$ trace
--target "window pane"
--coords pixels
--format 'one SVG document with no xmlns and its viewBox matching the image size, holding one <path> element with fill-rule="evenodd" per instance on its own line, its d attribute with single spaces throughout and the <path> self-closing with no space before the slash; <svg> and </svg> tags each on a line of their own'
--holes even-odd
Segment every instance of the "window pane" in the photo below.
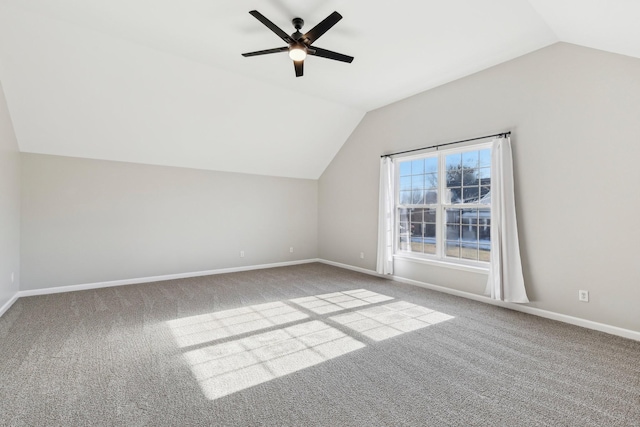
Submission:
<svg viewBox="0 0 640 427">
<path fill-rule="evenodd" d="M 460 215 L 461 213 L 459 209 L 446 209 L 446 223 L 449 224 L 459 224 L 460 222 Z"/>
<path fill-rule="evenodd" d="M 436 221 L 436 210 L 434 209 L 425 209 L 424 212 L 424 221 L 428 223 L 435 223 Z"/>
<path fill-rule="evenodd" d="M 411 188 L 411 176 L 401 176 L 399 185 L 400 190 L 410 190 Z"/>
<path fill-rule="evenodd" d="M 425 222 L 423 231 L 424 235 L 423 241 L 424 245 L 422 250 L 427 254 L 435 255 L 436 251 L 436 209 L 424 209 L 424 218 Z"/>
<path fill-rule="evenodd" d="M 437 190 L 428 190 L 425 192 L 425 196 L 424 203 L 427 204 L 436 204 L 437 202 Z"/>
<path fill-rule="evenodd" d="M 430 189 L 434 189 L 438 187 L 438 183 L 437 174 L 426 174 L 425 177 L 425 187 L 423 188 Z"/>
<path fill-rule="evenodd" d="M 464 209 L 466 210 L 462 210 L 461 217 L 461 223 L 464 225 L 478 225 L 478 210 L 476 209 Z"/>
<path fill-rule="evenodd" d="M 424 225 L 424 233 L 425 241 L 429 239 L 430 239 L 434 240 L 431 242 L 435 244 L 436 232 L 436 224 L 426 223 Z"/>
<path fill-rule="evenodd" d="M 470 168 L 477 168 L 478 166 L 478 156 L 479 152 L 477 151 L 469 151 L 471 152 L 466 152 L 462 153 L 462 163 L 465 167 Z"/>
<path fill-rule="evenodd" d="M 436 223 L 435 225 L 436 212 L 436 208 L 414 208 L 405 213 L 404 218 L 408 218 L 408 222 L 400 222 L 400 230 L 408 230 L 399 239 L 399 250 L 421 253 L 436 254 Z"/>
<path fill-rule="evenodd" d="M 422 204 L 423 202 L 424 194 L 423 190 L 413 190 L 412 193 L 412 199 L 411 203 L 414 204 Z"/>
<path fill-rule="evenodd" d="M 490 244 L 491 243 L 487 242 L 480 241 L 479 246 L 479 260 L 489 262 L 490 260 Z"/>
<path fill-rule="evenodd" d="M 424 253 L 432 254 L 436 254 L 436 224 L 430 224 L 426 223 L 424 230 Z M 425 211 L 425 217 L 428 215 Z M 433 213 L 435 214 L 435 210 Z"/>
<path fill-rule="evenodd" d="M 488 262 L 490 259 L 490 209 L 445 209 L 447 225 L 446 226 L 446 239 L 447 241 L 445 251 L 447 257 L 454 257 L 468 260 Z"/>
<path fill-rule="evenodd" d="M 424 159 L 419 159 L 421 160 L 415 160 L 411 162 L 411 171 L 412 175 L 424 174 Z"/>
<path fill-rule="evenodd" d="M 481 240 L 486 240 L 488 243 L 491 239 L 491 220 L 486 217 L 492 214 L 488 211 L 480 211 L 478 217 L 479 215 L 478 224 L 478 238 Z"/>
<path fill-rule="evenodd" d="M 460 239 L 460 225 L 450 225 L 450 224 L 446 226 L 446 239 L 448 240 L 455 241 L 459 241 Z"/>
<path fill-rule="evenodd" d="M 411 216 L 411 223 L 410 227 L 411 233 L 411 252 L 423 252 L 423 238 L 422 240 L 423 232 L 423 209 L 412 209 Z"/>
<path fill-rule="evenodd" d="M 416 222 L 412 222 L 411 225 L 411 231 L 412 241 L 414 241 L 414 237 L 422 238 L 423 234 L 423 224 L 425 223 L 420 222 L 414 223 Z M 421 239 L 418 240 L 421 241 Z"/>
<path fill-rule="evenodd" d="M 425 254 L 435 255 L 436 253 L 436 247 L 435 243 L 428 243 L 425 241 L 424 245 L 423 250 Z"/>
<path fill-rule="evenodd" d="M 399 230 L 400 235 L 408 233 L 408 231 L 410 226 L 408 221 L 400 221 L 399 224 Z"/>
<path fill-rule="evenodd" d="M 478 178 L 480 182 L 481 185 L 490 185 L 491 175 L 491 169 L 489 168 L 480 168 L 478 174 Z"/>
<path fill-rule="evenodd" d="M 449 171 L 449 169 L 459 169 L 461 165 L 461 161 L 462 157 L 460 153 L 455 154 L 447 155 L 445 160 L 446 170 Z"/>
<path fill-rule="evenodd" d="M 462 168 L 459 166 L 455 167 L 448 167 L 446 171 L 446 179 L 447 187 L 456 187 L 462 185 Z"/>
<path fill-rule="evenodd" d="M 445 190 L 447 191 L 447 200 L 444 202 L 454 204 L 461 203 L 462 201 L 461 197 L 462 189 L 460 188 L 453 188 Z"/>
<path fill-rule="evenodd" d="M 490 191 L 490 187 L 485 186 L 481 186 L 483 187 L 480 187 L 480 193 L 481 197 L 480 198 L 479 203 L 483 204 L 487 204 L 490 205 L 491 201 Z"/>
<path fill-rule="evenodd" d="M 475 186 L 476 187 L 464 187 L 463 190 L 463 199 L 464 203 L 477 203 L 478 201 L 479 187 Z"/>
<path fill-rule="evenodd" d="M 410 214 L 411 222 L 414 223 L 422 223 L 423 221 L 423 209 L 410 209 Z"/>
<path fill-rule="evenodd" d="M 411 188 L 414 190 L 422 190 L 424 187 L 424 175 L 413 175 L 411 178 Z"/>
<path fill-rule="evenodd" d="M 431 157 L 425 159 L 425 173 L 436 173 L 438 170 L 438 161 L 437 157 Z"/>
<path fill-rule="evenodd" d="M 410 191 L 401 191 L 400 194 L 400 204 L 410 204 L 412 199 L 412 195 L 411 197 L 412 192 Z"/>
<path fill-rule="evenodd" d="M 478 260 L 478 247 L 477 243 L 463 242 L 460 249 L 460 257 L 463 259 L 474 260 L 474 261 Z"/>
<path fill-rule="evenodd" d="M 489 149 L 479 150 L 479 166 L 482 167 L 490 167 L 491 165 L 491 150 Z"/>
<path fill-rule="evenodd" d="M 479 250 L 479 261 L 490 261 L 490 247 L 491 239 L 490 230 L 491 232 L 490 223 L 490 218 L 491 212 L 487 209 L 483 209 L 478 211 L 479 224 L 478 228 Z"/>
<path fill-rule="evenodd" d="M 409 249 L 410 235 L 410 209 L 400 208 L 398 211 L 398 216 L 399 220 L 398 227 L 398 250 L 405 251 Z"/>
<path fill-rule="evenodd" d="M 410 210 L 405 208 L 401 208 L 399 209 L 398 210 L 398 217 L 400 222 L 408 222 L 409 220 L 409 214 Z"/>
<path fill-rule="evenodd" d="M 460 246 L 459 242 L 453 242 L 447 241 L 446 244 L 446 256 L 459 258 L 460 256 Z"/>
<path fill-rule="evenodd" d="M 478 169 L 474 169 L 466 167 L 463 168 L 462 179 L 462 185 L 465 186 L 477 186 L 478 184 Z"/>
<path fill-rule="evenodd" d="M 421 239 L 422 238 L 412 238 L 411 243 L 411 252 L 415 252 L 422 253 L 423 251 L 423 245 Z"/>
<path fill-rule="evenodd" d="M 400 176 L 407 176 L 411 175 L 411 163 L 409 162 L 400 162 Z"/>
<path fill-rule="evenodd" d="M 477 247 L 478 235 L 478 227 L 474 226 L 463 225 L 461 228 L 461 239 L 463 242 L 467 242 L 474 243 Z"/>
</svg>

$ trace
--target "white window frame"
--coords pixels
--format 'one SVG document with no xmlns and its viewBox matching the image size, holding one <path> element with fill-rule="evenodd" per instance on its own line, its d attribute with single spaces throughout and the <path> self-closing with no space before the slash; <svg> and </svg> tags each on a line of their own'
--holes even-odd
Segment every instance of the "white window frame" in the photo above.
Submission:
<svg viewBox="0 0 640 427">
<path fill-rule="evenodd" d="M 428 264 L 475 272 L 487 272 L 489 268 L 489 262 L 449 257 L 446 257 L 446 235 L 445 212 L 446 208 L 465 209 L 483 209 L 490 210 L 490 205 L 484 205 L 464 203 L 444 203 L 442 199 L 446 191 L 446 156 L 471 151 L 476 151 L 493 148 L 490 142 L 476 143 L 454 148 L 434 150 L 426 153 L 396 157 L 397 163 L 432 157 L 438 158 L 438 202 L 434 204 L 417 204 L 401 205 L 406 208 L 436 209 L 436 254 L 430 254 L 402 251 L 399 248 L 400 235 L 399 231 L 400 219 L 399 211 L 400 207 L 400 166 L 395 168 L 394 208 L 396 213 L 395 220 L 394 258 Z"/>
</svg>

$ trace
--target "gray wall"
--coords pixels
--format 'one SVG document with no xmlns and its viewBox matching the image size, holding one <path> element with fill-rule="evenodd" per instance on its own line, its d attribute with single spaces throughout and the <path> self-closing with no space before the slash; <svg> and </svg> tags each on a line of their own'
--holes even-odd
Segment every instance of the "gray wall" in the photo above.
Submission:
<svg viewBox="0 0 640 427">
<path fill-rule="evenodd" d="M 563 43 L 559 43 L 514 60 L 368 113 L 319 180 L 319 256 L 324 259 L 375 270 L 379 155 L 385 153 L 511 130 L 514 155 L 517 209 L 526 287 L 534 307 L 633 330 L 640 331 L 640 227 L 638 223 L 640 205 L 640 60 Z M 396 275 L 480 294 L 484 289 L 486 275 L 446 269 L 403 261 L 396 263 Z M 590 290 L 591 303 L 578 302 L 578 289 Z M 359 258 L 360 252 L 365 252 L 365 260 Z"/>
<path fill-rule="evenodd" d="M 10 116 L 8 111 L 3 89 L 0 84 L 0 308 L 6 304 L 16 293 L 19 287 L 20 259 L 20 155 Z M 14 281 L 10 280 L 13 273 Z"/>
<path fill-rule="evenodd" d="M 22 153 L 22 277 L 21 290 L 25 290 L 234 267 L 317 258 L 317 181 L 198 170 Z M 239 250 L 245 250 L 245 257 L 240 259 Z M 293 245 L 294 253 L 288 251 Z"/>
</svg>

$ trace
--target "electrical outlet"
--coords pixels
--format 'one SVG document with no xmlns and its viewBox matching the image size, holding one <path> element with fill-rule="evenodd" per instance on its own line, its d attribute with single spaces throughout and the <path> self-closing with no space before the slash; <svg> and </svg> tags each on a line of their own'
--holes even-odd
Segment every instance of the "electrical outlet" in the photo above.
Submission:
<svg viewBox="0 0 640 427">
<path fill-rule="evenodd" d="M 294 252 L 294 248 L 292 247 L 291 246 L 289 250 L 291 254 L 292 253 Z"/>
<path fill-rule="evenodd" d="M 364 259 L 364 252 L 360 252 L 360 259 Z"/>
<path fill-rule="evenodd" d="M 589 302 L 589 292 L 586 290 L 579 290 L 579 301 L 585 302 Z"/>
<path fill-rule="evenodd" d="M 244 250 L 241 250 L 240 253 L 240 257 L 244 257 L 245 255 L 245 254 Z"/>
</svg>

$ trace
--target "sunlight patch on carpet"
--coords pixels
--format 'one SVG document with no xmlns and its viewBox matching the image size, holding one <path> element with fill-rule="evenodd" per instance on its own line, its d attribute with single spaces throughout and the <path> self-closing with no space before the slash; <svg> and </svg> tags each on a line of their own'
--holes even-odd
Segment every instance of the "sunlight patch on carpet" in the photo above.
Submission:
<svg viewBox="0 0 640 427">
<path fill-rule="evenodd" d="M 399 301 L 393 303 L 364 309 L 337 316 L 330 317 L 330 319 L 355 331 L 375 341 L 380 341 L 409 332 L 454 318 L 452 316 L 404 301 Z"/>
<path fill-rule="evenodd" d="M 341 311 L 345 309 L 358 307 L 390 300 L 394 298 L 364 289 L 358 289 L 353 291 L 337 292 L 307 297 L 292 299 L 290 301 L 317 314 L 325 314 L 333 312 Z"/>
<path fill-rule="evenodd" d="M 193 349 L 185 349 L 183 356 L 205 396 L 212 400 L 297 372 L 365 347 L 368 343 L 381 341 L 452 319 L 450 315 L 364 289 L 330 293 L 250 306 L 178 319 L 167 322 L 179 348 L 201 346 Z"/>
<path fill-rule="evenodd" d="M 180 348 L 191 346 L 260 330 L 308 318 L 306 314 L 282 302 L 268 303 L 194 316 L 168 321 L 167 323 L 177 343 Z"/>
<path fill-rule="evenodd" d="M 364 347 L 364 344 L 319 321 L 311 321 L 289 327 L 256 335 L 238 340 L 186 352 L 184 356 L 201 388 L 206 397 L 213 400 L 230 394 L 304 369 Z"/>
</svg>

